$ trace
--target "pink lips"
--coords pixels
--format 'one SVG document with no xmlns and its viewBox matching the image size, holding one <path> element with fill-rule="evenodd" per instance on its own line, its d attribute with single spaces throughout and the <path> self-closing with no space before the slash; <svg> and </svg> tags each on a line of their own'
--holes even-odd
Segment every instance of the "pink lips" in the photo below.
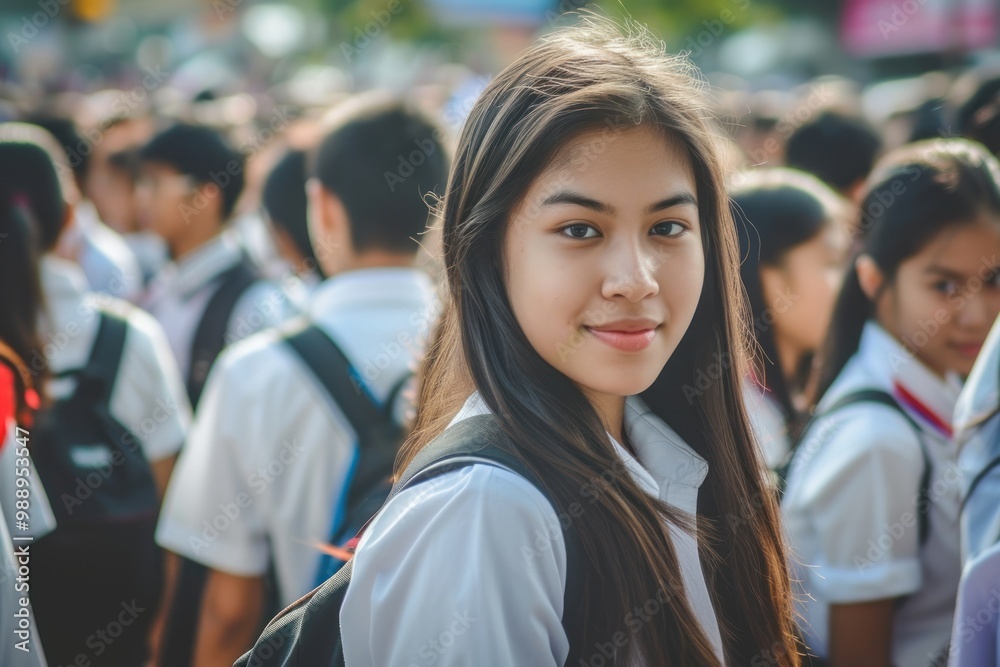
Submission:
<svg viewBox="0 0 1000 667">
<path fill-rule="evenodd" d="M 640 351 L 648 347 L 654 339 L 656 332 L 656 327 L 631 331 L 626 331 L 603 329 L 596 329 L 585 327 L 592 335 L 612 347 L 625 352 L 635 352 Z"/>
</svg>

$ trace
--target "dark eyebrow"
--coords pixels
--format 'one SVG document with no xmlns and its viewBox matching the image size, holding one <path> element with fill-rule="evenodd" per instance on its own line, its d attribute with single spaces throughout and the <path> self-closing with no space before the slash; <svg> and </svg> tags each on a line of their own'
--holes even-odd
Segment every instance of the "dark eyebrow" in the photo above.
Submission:
<svg viewBox="0 0 1000 667">
<path fill-rule="evenodd" d="M 603 214 L 611 216 L 615 214 L 616 210 L 613 206 L 571 191 L 561 191 L 550 195 L 542 201 L 542 206 L 568 204 L 590 209 Z M 697 207 L 697 200 L 690 192 L 682 192 L 661 200 L 648 207 L 646 212 L 653 213 L 681 205 L 691 205 Z"/>
<path fill-rule="evenodd" d="M 952 270 L 939 266 L 933 265 L 925 268 L 925 273 L 931 274 L 935 274 L 958 280 L 965 280 L 967 276 Z"/>
</svg>

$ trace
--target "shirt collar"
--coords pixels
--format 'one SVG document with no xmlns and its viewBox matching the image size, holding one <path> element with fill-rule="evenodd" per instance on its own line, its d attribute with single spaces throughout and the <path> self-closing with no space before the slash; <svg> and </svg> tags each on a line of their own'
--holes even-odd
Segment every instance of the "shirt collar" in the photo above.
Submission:
<svg viewBox="0 0 1000 667">
<path fill-rule="evenodd" d="M 619 443 L 608 434 L 616 452 L 637 484 L 647 492 L 694 516 L 697 508 L 697 492 L 708 473 L 708 463 L 637 396 L 630 396 L 625 399 L 624 428 L 628 438 L 638 454 L 637 460 Z M 463 407 L 449 425 L 468 417 L 490 413 L 490 410 L 477 391 L 472 393 Z"/>
<path fill-rule="evenodd" d="M 172 283 L 174 290 L 185 298 L 189 298 L 219 275 L 240 261 L 242 251 L 238 240 L 232 231 L 226 230 L 179 260 L 169 263 L 163 270 L 163 278 Z"/>
<path fill-rule="evenodd" d="M 317 286 L 311 293 L 308 310 L 311 320 L 321 322 L 332 313 L 357 307 L 378 308 L 393 304 L 410 305 L 430 303 L 434 293 L 433 283 L 428 275 L 420 269 L 405 267 L 387 267 L 354 270 L 328 278 Z"/>
<path fill-rule="evenodd" d="M 873 370 L 887 382 L 897 398 L 905 398 L 902 402 L 910 412 L 919 415 L 921 426 L 930 427 L 934 421 L 949 425 L 961 388 L 961 382 L 956 374 L 950 373 L 945 378 L 941 378 L 926 366 L 889 333 L 876 322 L 869 320 L 864 327 L 859 346 L 859 355 L 864 366 Z"/>
</svg>

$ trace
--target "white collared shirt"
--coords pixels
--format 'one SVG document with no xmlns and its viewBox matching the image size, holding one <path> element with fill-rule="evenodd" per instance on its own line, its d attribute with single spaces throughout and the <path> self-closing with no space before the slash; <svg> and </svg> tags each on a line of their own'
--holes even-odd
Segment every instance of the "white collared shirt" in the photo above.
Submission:
<svg viewBox="0 0 1000 667">
<path fill-rule="evenodd" d="M 1000 318 L 998 318 L 986 340 L 956 404 L 954 413 L 955 441 L 959 451 L 958 463 L 963 479 L 963 499 L 967 494 L 972 482 L 1000 455 L 1000 416 L 996 413 L 1000 405 Z M 974 493 L 964 501 L 961 518 L 962 556 L 966 563 L 995 544 L 1000 537 L 1000 466 L 995 466 L 977 483 Z"/>
<path fill-rule="evenodd" d="M 141 304 L 161 323 L 183 378 L 187 380 L 190 368 L 191 350 L 198 325 L 211 298 L 218 289 L 215 281 L 218 276 L 241 261 L 241 249 L 235 234 L 227 230 L 177 261 L 167 264 L 151 283 Z M 239 298 L 229 319 L 226 334 L 226 341 L 234 342 L 266 328 L 279 324 L 297 311 L 280 285 L 266 280 L 260 280 L 251 285 Z"/>
<path fill-rule="evenodd" d="M 133 302 L 139 297 L 143 284 L 143 275 L 138 261 L 131 249 L 120 234 L 103 223 L 99 218 L 96 208 L 90 200 L 82 200 L 75 205 L 74 223 L 59 239 L 60 248 L 69 256 L 75 257 L 82 269 L 91 290 Z"/>
<path fill-rule="evenodd" d="M 190 420 L 190 407 L 163 331 L 151 316 L 137 308 L 110 296 L 88 292 L 85 278 L 77 265 L 47 254 L 41 261 L 41 280 L 48 310 L 41 316 L 40 329 L 45 359 L 37 358 L 26 360 L 29 366 L 47 362 L 53 376 L 47 389 L 54 398 L 68 396 L 76 386 L 73 378 L 55 378 L 60 372 L 82 368 L 89 359 L 98 329 L 100 312 L 107 311 L 126 319 L 128 328 L 117 377 L 112 392 L 109 406 L 111 415 L 134 434 L 149 461 L 156 461 L 175 454 L 182 445 Z"/>
<path fill-rule="evenodd" d="M 166 496 L 157 531 L 157 541 L 166 548 L 218 570 L 244 576 L 264 575 L 273 558 L 283 604 L 289 604 L 315 586 L 321 553 L 316 545 L 328 543 L 337 507 L 343 505 L 344 484 L 357 452 L 357 437 L 348 420 L 293 350 L 280 340 L 280 330 L 265 331 L 225 350 L 211 371 L 189 440 L 179 459 Z M 417 358 L 435 316 L 434 290 L 428 275 L 416 269 L 386 268 L 352 271 L 322 282 L 311 297 L 308 318 L 336 341 L 378 401 L 383 401 Z"/>
<path fill-rule="evenodd" d="M 390 501 L 363 534 L 355 553 L 352 579 L 340 612 L 346 667 L 377 665 L 423 665 L 497 667 L 512 665 L 563 666 L 570 646 L 561 623 L 566 582 L 566 552 L 559 521 L 553 506 L 533 484 L 511 471 L 486 464 L 473 464 L 412 485 Z M 640 459 L 636 460 L 615 439 L 611 440 L 630 475 L 644 490 L 695 517 L 698 490 L 707 475 L 709 465 L 636 396 L 626 399 L 624 428 Z M 718 621 L 703 577 L 695 537 L 669 524 L 688 599 L 722 663 L 723 650 Z M 451 423 L 490 411 L 477 393 L 473 393 Z"/>
<path fill-rule="evenodd" d="M 798 602 L 807 644 L 822 657 L 828 656 L 829 606 L 902 597 L 894 612 L 892 656 L 898 667 L 923 667 L 949 640 L 960 571 L 958 523 L 959 483 L 950 436 L 934 424 L 950 419 L 959 390 L 957 379 L 940 379 L 875 322 L 866 323 L 857 351 L 817 406 L 817 414 L 849 392 L 871 387 L 899 396 L 901 387 L 923 407 L 917 410 L 912 402 L 901 401 L 908 414 L 919 424 L 932 466 L 928 539 L 919 545 L 917 499 L 924 466 L 918 435 L 904 417 L 887 406 L 861 403 L 839 410 L 813 424 L 803 440 L 792 467 L 782 507 L 793 558 L 794 578 L 802 582 Z"/>
</svg>

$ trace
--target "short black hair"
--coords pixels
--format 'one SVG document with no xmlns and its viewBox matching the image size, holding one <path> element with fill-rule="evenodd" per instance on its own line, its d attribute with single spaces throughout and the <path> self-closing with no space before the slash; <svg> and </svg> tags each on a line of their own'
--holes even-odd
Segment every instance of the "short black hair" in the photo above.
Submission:
<svg viewBox="0 0 1000 667">
<path fill-rule="evenodd" d="M 184 123 L 177 123 L 158 133 L 138 152 L 142 162 L 162 164 L 170 167 L 182 174 L 192 177 L 200 183 L 213 183 L 220 188 L 222 196 L 221 216 L 224 220 L 231 215 L 244 187 L 244 174 L 245 160 L 244 155 L 232 148 L 221 133 L 208 127 Z"/>
<path fill-rule="evenodd" d="M 50 133 L 65 151 L 69 166 L 72 168 L 77 185 L 82 185 L 86 178 L 90 163 L 90 157 L 93 147 L 81 134 L 75 122 L 69 118 L 41 115 L 27 117 L 24 121 L 41 127 Z"/>
<path fill-rule="evenodd" d="M 312 172 L 325 189 L 335 194 L 343 203 L 348 215 L 354 249 L 360 251 L 376 248 L 397 252 L 415 252 L 419 249 L 417 237 L 426 227 L 429 211 L 426 196 L 430 193 L 442 196 L 447 178 L 448 161 L 438 127 L 418 112 L 395 100 L 361 102 L 332 129 L 321 142 L 312 165 Z"/>
<path fill-rule="evenodd" d="M 321 272 L 313 250 L 308 230 L 307 197 L 305 189 L 306 181 L 306 155 L 304 151 L 290 150 L 279 161 L 270 172 L 264 184 L 262 194 L 262 204 L 273 224 L 285 230 L 289 235 L 299 253 Z"/>
<path fill-rule="evenodd" d="M 882 145 L 878 134 L 862 120 L 840 112 L 827 110 L 821 113 L 797 129 L 788 139 L 786 150 L 786 162 L 788 166 L 813 174 L 830 186 L 840 191 L 866 178 L 873 167 Z"/>
</svg>

